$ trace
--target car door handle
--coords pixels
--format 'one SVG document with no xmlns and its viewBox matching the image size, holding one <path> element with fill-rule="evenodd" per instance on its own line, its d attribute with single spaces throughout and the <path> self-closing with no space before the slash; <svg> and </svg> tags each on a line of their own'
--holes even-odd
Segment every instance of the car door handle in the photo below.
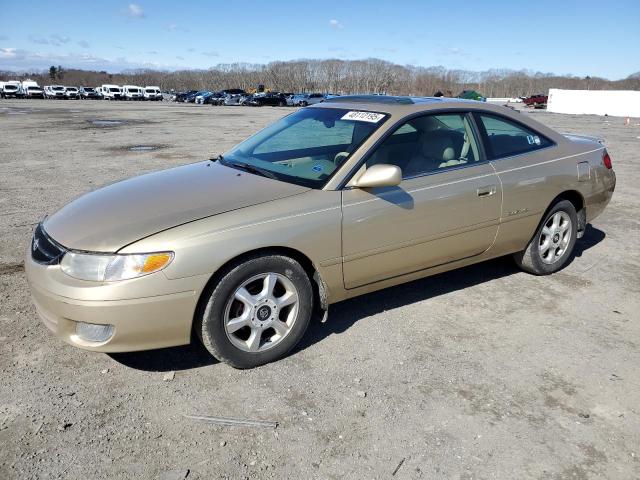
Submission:
<svg viewBox="0 0 640 480">
<path fill-rule="evenodd" d="M 481 187 L 477 189 L 477 196 L 480 197 L 487 197 L 495 194 L 497 190 L 496 185 L 491 185 L 487 186 Z"/>
</svg>

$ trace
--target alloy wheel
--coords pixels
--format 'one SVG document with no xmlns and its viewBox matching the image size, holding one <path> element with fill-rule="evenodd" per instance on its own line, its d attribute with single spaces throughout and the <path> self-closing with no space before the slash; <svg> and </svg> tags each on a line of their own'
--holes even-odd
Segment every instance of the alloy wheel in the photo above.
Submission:
<svg viewBox="0 0 640 480">
<path fill-rule="evenodd" d="M 572 223 L 568 214 L 563 211 L 558 211 L 550 217 L 543 227 L 541 233 L 538 247 L 541 260 L 547 264 L 552 264 L 559 260 L 566 252 L 571 240 L 572 230 Z"/>
<path fill-rule="evenodd" d="M 290 332 L 298 316 L 299 304 L 298 292 L 292 281 L 285 276 L 277 273 L 270 272 L 254 276 L 243 282 L 236 288 L 232 297 L 227 301 L 224 312 L 224 328 L 228 338 L 235 347 L 247 352 L 260 352 L 270 349 L 282 341 Z"/>
</svg>

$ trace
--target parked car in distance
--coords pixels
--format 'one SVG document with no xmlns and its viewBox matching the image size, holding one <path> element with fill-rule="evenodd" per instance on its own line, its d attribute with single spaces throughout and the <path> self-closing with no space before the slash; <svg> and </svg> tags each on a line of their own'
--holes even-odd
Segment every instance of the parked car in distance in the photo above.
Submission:
<svg viewBox="0 0 640 480">
<path fill-rule="evenodd" d="M 133 85 L 123 85 L 122 89 L 125 100 L 144 100 L 144 95 L 143 90 L 141 87 Z"/>
<path fill-rule="evenodd" d="M 23 93 L 21 87 L 21 83 L 18 81 L 8 81 L 0 83 L 0 95 L 4 98 L 23 98 Z"/>
<path fill-rule="evenodd" d="M 245 105 L 254 106 L 286 106 L 286 97 L 280 93 L 272 92 L 264 93 L 255 94 L 247 98 L 244 103 Z"/>
<path fill-rule="evenodd" d="M 306 98 L 307 94 L 292 94 L 286 97 L 286 101 L 288 106 L 299 106 L 299 103 L 302 99 Z"/>
<path fill-rule="evenodd" d="M 244 93 L 240 93 L 236 94 L 229 94 L 223 97 L 223 104 L 227 106 L 234 106 L 243 105 L 249 96 L 248 94 Z"/>
<path fill-rule="evenodd" d="M 180 92 L 176 93 L 174 99 L 175 102 L 184 102 L 184 100 L 187 96 L 198 93 L 198 91 L 196 90 L 187 90 L 189 91 Z"/>
<path fill-rule="evenodd" d="M 305 107 L 305 106 L 312 105 L 323 102 L 325 99 L 325 95 L 318 93 L 312 93 L 310 94 L 306 94 L 298 101 L 297 105 Z"/>
<path fill-rule="evenodd" d="M 145 100 L 154 101 L 161 101 L 163 100 L 163 96 L 161 91 L 159 87 L 157 86 L 146 86 L 145 88 L 144 86 L 144 91 L 143 95 Z"/>
<path fill-rule="evenodd" d="M 186 96 L 185 97 L 183 101 L 185 103 L 195 103 L 195 100 L 197 96 L 202 95 L 209 92 L 208 91 L 204 90 L 203 90 L 202 91 L 198 91 L 194 93 L 190 94 Z"/>
<path fill-rule="evenodd" d="M 329 304 L 415 279 L 510 254 L 521 269 L 540 276 L 557 272 L 571 261 L 574 247 L 590 222 L 602 213 L 611 198 L 617 181 L 608 151 L 600 142 L 576 135 L 562 135 L 530 118 L 505 107 L 478 102 L 441 98 L 350 96 L 336 98 L 289 114 L 217 158 L 140 176 L 110 185 L 76 199 L 37 225 L 24 264 L 32 296 L 42 321 L 56 336 L 81 349 L 106 352 L 132 351 L 188 344 L 194 332 L 213 356 L 238 368 L 249 368 L 282 358 L 302 339 L 315 307 L 325 310 Z"/>
<path fill-rule="evenodd" d="M 79 95 L 81 99 L 99 99 L 100 95 L 94 88 L 90 87 L 86 87 L 82 86 L 79 90 Z"/>
<path fill-rule="evenodd" d="M 214 92 L 208 91 L 201 91 L 196 94 L 196 95 L 194 99 L 194 103 L 197 104 L 205 104 L 205 99 L 210 97 L 210 96 L 214 94 Z"/>
<path fill-rule="evenodd" d="M 101 93 L 104 100 L 120 100 L 124 98 L 122 89 L 120 86 L 111 84 L 103 84 L 100 88 Z"/>
<path fill-rule="evenodd" d="M 204 104 L 208 104 L 213 106 L 222 105 L 226 96 L 226 95 L 221 92 L 214 92 L 212 95 L 206 98 Z"/>
<path fill-rule="evenodd" d="M 528 107 L 533 107 L 537 109 L 544 108 L 546 107 L 548 100 L 548 95 L 542 94 L 537 94 L 527 97 L 522 100 L 524 104 Z"/>
<path fill-rule="evenodd" d="M 79 91 L 80 90 L 76 87 L 72 86 L 66 86 L 64 90 L 64 93 L 65 99 L 72 99 L 76 100 L 80 98 Z"/>
<path fill-rule="evenodd" d="M 47 99 L 65 99 L 65 87 L 61 85 L 51 85 L 44 87 L 44 97 Z"/>
<path fill-rule="evenodd" d="M 24 98 L 44 98 L 44 92 L 42 88 L 38 84 L 38 83 L 32 80 L 25 80 L 21 82 L 21 87 Z"/>
</svg>

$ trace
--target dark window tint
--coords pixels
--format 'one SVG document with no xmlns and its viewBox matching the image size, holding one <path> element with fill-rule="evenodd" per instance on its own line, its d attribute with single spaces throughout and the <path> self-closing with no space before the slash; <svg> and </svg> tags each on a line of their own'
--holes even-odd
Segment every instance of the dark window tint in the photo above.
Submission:
<svg viewBox="0 0 640 480">
<path fill-rule="evenodd" d="M 538 133 L 518 123 L 509 120 L 503 117 L 481 114 L 479 116 L 488 136 L 488 145 L 491 150 L 492 158 L 499 158 L 534 151 L 552 145 L 549 140 Z"/>
<path fill-rule="evenodd" d="M 402 170 L 404 178 L 442 171 L 452 168 L 475 164 L 480 158 L 478 151 L 477 144 L 467 117 L 462 113 L 430 115 L 414 118 L 402 125 L 378 147 L 374 153 L 367 161 L 367 166 L 378 164 L 390 164 L 398 166 Z"/>
</svg>

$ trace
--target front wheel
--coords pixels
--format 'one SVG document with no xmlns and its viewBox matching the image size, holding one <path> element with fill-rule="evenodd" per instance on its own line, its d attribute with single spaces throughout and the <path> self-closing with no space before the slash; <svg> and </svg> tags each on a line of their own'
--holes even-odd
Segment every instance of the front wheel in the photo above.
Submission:
<svg viewBox="0 0 640 480">
<path fill-rule="evenodd" d="M 218 283 L 205 292 L 200 313 L 196 322 L 196 332 L 209 352 L 216 358 L 236 368 L 251 368 L 271 362 L 283 357 L 301 340 L 307 328 L 312 314 L 313 294 L 311 283 L 307 273 L 297 261 L 283 255 L 268 255 L 254 257 L 232 266 L 225 271 Z"/>
<path fill-rule="evenodd" d="M 524 250 L 514 255 L 514 259 L 520 268 L 535 275 L 546 275 L 557 272 L 565 266 L 570 259 L 576 242 L 578 223 L 577 214 L 574 206 L 570 201 L 562 200 L 553 205 L 545 216 L 533 238 Z"/>
</svg>

